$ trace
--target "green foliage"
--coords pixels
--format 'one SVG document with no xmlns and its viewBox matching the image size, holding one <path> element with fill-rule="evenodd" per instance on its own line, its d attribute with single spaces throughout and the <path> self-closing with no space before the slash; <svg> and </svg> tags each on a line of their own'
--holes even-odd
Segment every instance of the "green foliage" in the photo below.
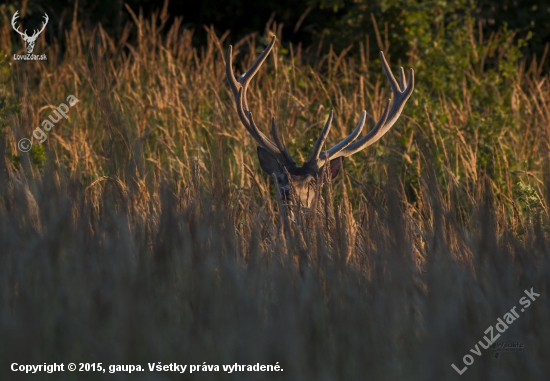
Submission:
<svg viewBox="0 0 550 381">
<path fill-rule="evenodd" d="M 13 96 L 9 94 L 7 87 L 10 83 L 11 77 L 11 63 L 8 56 L 0 50 L 0 136 L 5 135 L 5 128 L 9 125 L 11 117 L 20 113 L 20 105 Z"/>
<path fill-rule="evenodd" d="M 364 43 L 367 34 L 370 38 L 370 51 L 389 50 L 399 59 L 404 59 L 411 49 L 419 48 L 419 54 L 425 54 L 431 49 L 440 49 L 441 38 L 446 37 L 441 27 L 453 31 L 469 29 L 468 23 L 473 23 L 474 27 L 487 37 L 501 30 L 504 25 L 511 25 L 514 32 L 519 32 L 514 41 L 525 53 L 531 54 L 536 53 L 539 57 L 544 55 L 545 45 L 550 39 L 550 7 L 539 0 L 497 4 L 480 1 L 474 2 L 467 0 L 433 0 L 427 1 L 410 0 L 309 0 L 310 5 L 324 9 L 338 9 L 343 10 L 335 23 L 325 26 L 322 33 L 337 49 L 342 49 L 350 44 Z M 451 44 L 459 40 L 448 40 Z"/>
<path fill-rule="evenodd" d="M 519 180 L 516 184 L 514 189 L 520 203 L 524 211 L 527 215 L 530 218 L 542 211 L 542 204 L 541 199 L 537 191 L 533 187 Z"/>
<path fill-rule="evenodd" d="M 32 159 L 33 164 L 40 168 L 42 168 L 44 165 L 46 161 L 47 157 L 46 158 L 45 148 L 44 144 L 35 144 L 31 149 L 30 151 Z"/>
</svg>

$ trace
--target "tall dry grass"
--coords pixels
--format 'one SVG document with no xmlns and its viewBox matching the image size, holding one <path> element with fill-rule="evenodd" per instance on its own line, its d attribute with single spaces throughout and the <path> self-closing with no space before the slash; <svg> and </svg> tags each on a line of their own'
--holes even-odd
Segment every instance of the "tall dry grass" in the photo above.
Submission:
<svg viewBox="0 0 550 381">
<path fill-rule="evenodd" d="M 115 41 L 98 26 L 90 32 L 73 25 L 64 38 L 51 45 L 37 44 L 36 50 L 49 54 L 47 62 L 4 62 L 2 94 L 20 104 L 20 111 L 9 114 L 0 145 L 0 306 L 0 361 L 8 379 L 31 379 L 8 371 L 9 363 L 80 362 L 111 364 L 231 364 L 280 363 L 283 373 L 214 373 L 186 375 L 184 379 L 385 380 L 424 380 L 461 379 L 450 364 L 463 368 L 462 358 L 484 335 L 484 331 L 514 306 L 527 288 L 541 294 L 498 341 L 525 343 L 525 353 L 494 358 L 486 349 L 462 377 L 483 380 L 543 380 L 550 373 L 549 286 L 548 204 L 545 199 L 549 116 L 548 79 L 536 68 L 517 65 L 517 76 L 505 79 L 508 92 L 496 87 L 491 90 L 493 99 L 480 108 L 479 94 L 469 92 L 468 81 L 487 83 L 491 74 L 478 69 L 467 74 L 460 97 L 423 88 L 423 73 L 417 73 L 417 89 L 398 125 L 375 148 L 345 161 L 346 171 L 335 183 L 324 188 L 325 207 L 310 216 L 289 215 L 271 194 L 270 181 L 259 172 L 254 146 L 237 119 L 224 78 L 224 55 L 229 35 L 217 36 L 211 28 L 209 44 L 199 49 L 192 46 L 192 31 L 180 29 L 181 18 L 167 28 L 165 15 L 155 15 L 150 21 L 135 15 L 120 41 Z M 362 55 L 357 59 L 331 51 L 325 56 L 313 48 L 292 47 L 276 51 L 251 85 L 248 101 L 258 122 L 264 124 L 275 114 L 294 156 L 303 159 L 332 106 L 338 115 L 330 140 L 335 142 L 349 133 L 363 107 L 376 119 L 389 92 L 378 61 Z M 71 93 L 81 101 L 69 111 L 69 120 L 55 125 L 45 143 L 28 154 L 18 153 L 16 146 Z M 264 40 L 256 35 L 234 43 L 239 71 L 250 65 Z M 507 108 L 498 108 L 508 100 L 511 119 L 496 136 L 481 132 L 471 121 L 482 122 Z M 22 49 L 3 14 L 0 51 L 13 53 Z M 182 379 L 176 373 L 144 373 L 130 375 L 116 374 L 117 379 Z M 55 379 L 98 379 L 97 373 L 55 373 Z M 281 30 L 275 25 L 267 26 L 274 34 Z M 412 55 L 409 67 L 422 58 Z"/>
</svg>

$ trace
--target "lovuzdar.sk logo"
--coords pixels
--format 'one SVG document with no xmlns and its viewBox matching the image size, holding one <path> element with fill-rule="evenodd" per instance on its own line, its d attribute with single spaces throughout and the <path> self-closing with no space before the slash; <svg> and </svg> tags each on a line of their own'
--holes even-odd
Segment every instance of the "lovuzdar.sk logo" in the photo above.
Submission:
<svg viewBox="0 0 550 381">
<path fill-rule="evenodd" d="M 46 13 L 44 15 L 44 20 L 43 25 L 41 30 L 34 30 L 31 36 L 27 35 L 27 29 L 23 32 L 19 31 L 19 26 L 16 26 L 16 21 L 19 16 L 19 11 L 16 11 L 12 18 L 11 23 L 14 30 L 21 36 L 25 43 L 25 46 L 27 53 L 26 55 L 18 55 L 14 54 L 14 60 L 47 60 L 47 56 L 45 54 L 39 55 L 32 54 L 35 46 L 35 43 L 40 34 L 44 31 L 49 19 Z"/>
</svg>

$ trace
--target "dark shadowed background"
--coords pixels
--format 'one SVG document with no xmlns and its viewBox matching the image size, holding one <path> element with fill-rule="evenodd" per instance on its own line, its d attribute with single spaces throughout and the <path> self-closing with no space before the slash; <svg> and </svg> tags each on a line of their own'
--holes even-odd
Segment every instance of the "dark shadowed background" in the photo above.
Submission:
<svg viewBox="0 0 550 381">
<path fill-rule="evenodd" d="M 515 39 L 522 40 L 522 54 L 528 57 L 544 55 L 545 46 L 550 40 L 550 2 L 542 0 L 502 1 L 472 1 L 460 0 L 438 1 L 397 0 L 224 0 L 176 1 L 167 2 L 168 26 L 177 17 L 182 17 L 181 29 L 194 29 L 194 43 L 198 45 L 206 42 L 206 33 L 202 25 L 213 26 L 219 34 L 231 30 L 230 40 L 235 40 L 252 32 L 262 32 L 268 21 L 272 20 L 281 26 L 284 43 L 302 44 L 308 46 L 323 41 L 322 49 L 328 50 L 331 44 L 338 51 L 364 40 L 367 35 L 371 37 L 370 52 L 379 51 L 378 40 L 391 43 L 395 54 L 399 55 L 417 39 L 421 39 L 427 31 L 436 29 L 438 24 L 452 20 L 462 23 L 466 17 L 474 19 L 477 28 L 487 37 L 505 28 L 516 32 Z M 73 0 L 69 1 L 53 0 L 8 0 L 0 9 L 10 15 L 19 9 L 24 23 L 39 25 L 42 13 L 47 12 L 51 19 L 47 39 L 57 38 L 62 40 L 64 27 L 72 22 L 75 15 L 78 19 L 91 27 L 98 23 L 119 38 L 126 22 L 132 21 L 126 5 L 146 18 L 153 12 L 162 9 L 163 3 L 159 1 L 131 0 L 126 1 L 118 0 Z"/>
</svg>

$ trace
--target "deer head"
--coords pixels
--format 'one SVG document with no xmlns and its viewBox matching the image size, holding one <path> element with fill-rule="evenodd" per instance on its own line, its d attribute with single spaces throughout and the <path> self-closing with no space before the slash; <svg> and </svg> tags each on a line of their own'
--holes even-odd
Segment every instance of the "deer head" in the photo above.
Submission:
<svg viewBox="0 0 550 381">
<path fill-rule="evenodd" d="M 12 18 L 11 22 L 12 28 L 19 34 L 20 34 L 24 41 L 25 41 L 27 53 L 30 54 L 32 53 L 35 45 L 35 41 L 45 28 L 47 24 L 49 19 L 46 12 L 44 16 L 45 21 L 43 22 L 43 26 L 40 31 L 34 30 L 33 36 L 29 36 L 24 32 L 19 31 L 19 26 L 16 27 L 16 19 L 19 17 L 18 14 L 19 11 L 16 11 Z"/>
<path fill-rule="evenodd" d="M 328 150 L 322 151 L 330 130 L 334 114 L 332 109 L 321 133 L 315 143 L 308 160 L 300 168 L 290 155 L 276 127 L 274 118 L 272 118 L 271 127 L 272 140 L 262 133 L 255 123 L 247 104 L 246 94 L 249 83 L 264 62 L 271 51 L 277 39 L 273 36 L 272 40 L 268 46 L 259 56 L 249 69 L 236 80 L 232 66 L 232 46 L 229 46 L 226 59 L 226 74 L 236 105 L 237 113 L 243 125 L 258 145 L 257 152 L 261 167 L 267 174 L 276 176 L 282 199 L 291 204 L 300 204 L 310 208 L 316 196 L 316 191 L 320 188 L 315 185 L 327 180 L 329 176 L 333 178 L 340 172 L 344 157 L 350 156 L 366 148 L 380 139 L 394 124 L 398 119 L 406 102 L 413 92 L 414 86 L 414 72 L 412 68 L 406 86 L 404 70 L 400 68 L 400 82 L 395 79 L 382 52 L 380 56 L 384 70 L 393 94 L 393 104 L 389 99 L 380 118 L 370 132 L 358 139 L 365 124 L 367 113 L 363 111 L 357 125 L 351 134 Z"/>
</svg>

